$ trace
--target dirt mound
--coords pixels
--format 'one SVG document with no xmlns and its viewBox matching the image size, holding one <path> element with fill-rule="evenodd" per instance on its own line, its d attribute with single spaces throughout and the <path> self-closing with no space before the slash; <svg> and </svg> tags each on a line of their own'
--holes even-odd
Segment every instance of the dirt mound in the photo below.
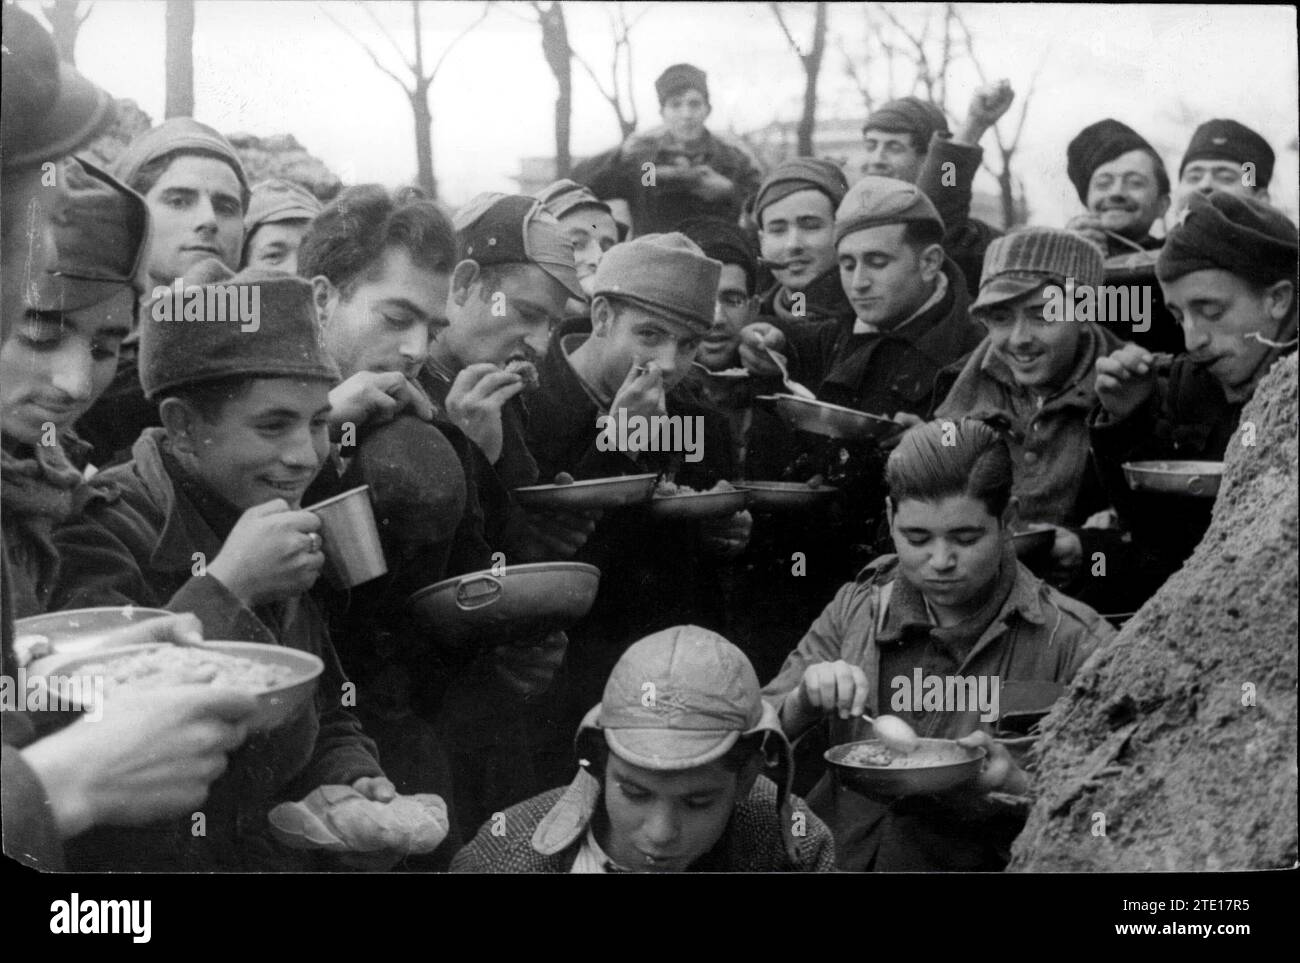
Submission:
<svg viewBox="0 0 1300 963">
<path fill-rule="evenodd" d="M 1038 800 L 1014 848 L 1010 869 L 1025 871 L 1161 871 L 1238 870 L 1293 866 L 1297 858 L 1297 614 L 1298 603 L 1297 366 L 1295 354 L 1275 365 L 1242 415 L 1242 427 L 1227 455 L 1225 475 L 1210 528 L 1190 560 L 1077 676 L 1070 696 L 1048 719 L 1039 753 Z"/>
</svg>

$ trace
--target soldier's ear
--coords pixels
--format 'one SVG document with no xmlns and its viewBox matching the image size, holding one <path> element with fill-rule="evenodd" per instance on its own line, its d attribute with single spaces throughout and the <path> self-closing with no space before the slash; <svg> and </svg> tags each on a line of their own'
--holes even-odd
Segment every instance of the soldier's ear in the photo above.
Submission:
<svg viewBox="0 0 1300 963">
<path fill-rule="evenodd" d="M 202 420 L 198 411 L 189 401 L 176 397 L 168 397 L 159 404 L 159 413 L 173 450 L 179 453 L 194 455 L 198 449 L 199 424 Z"/>
<path fill-rule="evenodd" d="M 467 259 L 458 263 L 453 272 L 451 283 L 451 300 L 458 306 L 464 306 L 468 299 L 474 283 L 481 278 L 481 266 L 475 261 Z"/>
</svg>

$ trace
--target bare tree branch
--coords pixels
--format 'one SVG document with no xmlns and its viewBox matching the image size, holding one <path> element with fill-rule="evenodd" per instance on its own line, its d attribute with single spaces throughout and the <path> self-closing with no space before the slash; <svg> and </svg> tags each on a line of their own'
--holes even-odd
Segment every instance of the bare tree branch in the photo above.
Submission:
<svg viewBox="0 0 1300 963">
<path fill-rule="evenodd" d="M 93 2 L 88 3 L 84 10 L 80 15 L 77 22 L 79 26 L 83 25 L 95 7 L 95 3 Z"/>
<path fill-rule="evenodd" d="M 365 52 L 378 69 L 399 84 L 409 97 L 413 91 L 407 85 L 405 81 L 381 62 L 372 49 L 351 30 L 343 24 L 328 11 L 323 4 L 317 2 L 317 8 L 333 23 Z"/>
<path fill-rule="evenodd" d="M 452 39 L 435 64 L 429 76 L 431 82 L 437 75 L 447 57 L 461 40 L 485 20 L 489 13 L 492 5 L 490 0 L 485 5 L 478 18 Z"/>
<path fill-rule="evenodd" d="M 779 3 L 770 1 L 768 5 L 782 30 L 793 52 L 802 59 L 805 57 L 799 44 L 791 32 L 781 12 Z"/>
<path fill-rule="evenodd" d="M 402 49 L 396 40 L 375 14 L 373 5 L 368 3 L 360 3 L 359 5 L 365 12 L 371 20 L 389 42 L 401 61 L 408 69 L 412 69 L 411 65 Z"/>
</svg>

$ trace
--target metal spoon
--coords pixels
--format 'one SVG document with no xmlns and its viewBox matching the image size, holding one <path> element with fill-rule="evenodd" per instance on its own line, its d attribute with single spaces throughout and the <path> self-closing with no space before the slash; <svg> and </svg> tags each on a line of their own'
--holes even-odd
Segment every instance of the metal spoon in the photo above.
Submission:
<svg viewBox="0 0 1300 963">
<path fill-rule="evenodd" d="M 804 386 L 790 379 L 784 358 L 770 347 L 765 345 L 764 348 L 770 358 L 779 370 L 785 385 L 792 395 L 807 400 L 816 400 L 815 394 Z"/>
</svg>

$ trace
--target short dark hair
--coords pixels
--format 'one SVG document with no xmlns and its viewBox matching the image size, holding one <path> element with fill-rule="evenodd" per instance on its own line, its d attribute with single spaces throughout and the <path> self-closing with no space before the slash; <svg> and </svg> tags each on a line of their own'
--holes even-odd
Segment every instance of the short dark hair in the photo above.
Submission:
<svg viewBox="0 0 1300 963">
<path fill-rule="evenodd" d="M 440 273 L 450 274 L 456 265 L 456 237 L 451 222 L 435 203 L 405 189 L 391 195 L 382 185 L 370 184 L 347 188 L 317 216 L 304 236 L 299 251 L 298 274 L 308 279 L 322 274 L 346 296 L 362 276 L 374 266 L 388 249 L 395 247 L 406 250 L 418 266 Z"/>
<path fill-rule="evenodd" d="M 941 244 L 944 237 L 944 229 L 938 224 L 933 221 L 911 221 L 906 223 L 903 238 L 904 243 L 918 251 L 935 244 Z"/>
<path fill-rule="evenodd" d="M 753 295 L 757 287 L 758 255 L 756 243 L 749 233 L 736 224 L 721 218 L 704 216 L 698 216 L 683 220 L 675 229 L 699 245 L 705 255 L 722 263 L 739 266 L 746 274 L 746 294 Z"/>
<path fill-rule="evenodd" d="M 939 419 L 916 426 L 905 433 L 886 462 L 885 477 L 891 505 L 896 509 L 903 500 L 912 499 L 932 502 L 963 495 L 982 501 L 992 517 L 1000 517 L 1010 501 L 1013 481 L 1013 462 L 1009 447 L 1003 436 L 991 426 L 977 419 L 963 418 L 959 420 Z"/>
<path fill-rule="evenodd" d="M 197 410 L 205 421 L 212 422 L 220 418 L 224 406 L 229 402 L 237 400 L 247 393 L 258 379 L 236 375 L 192 384 L 176 386 L 163 391 L 157 400 L 160 403 L 167 398 L 178 398 Z"/>
<path fill-rule="evenodd" d="M 247 211 L 252 192 L 237 169 L 231 163 L 229 158 L 217 152 L 196 148 L 182 148 L 165 153 L 141 165 L 126 185 L 144 196 L 155 186 L 157 182 L 174 161 L 184 156 L 196 156 L 219 160 L 231 168 L 240 184 L 241 213 Z"/>
<path fill-rule="evenodd" d="M 929 141 L 916 131 L 908 129 L 893 129 L 885 127 L 878 127 L 868 124 L 863 130 L 863 138 L 871 131 L 876 131 L 880 133 L 898 135 L 908 135 L 912 149 L 920 156 L 928 154 Z"/>
</svg>

